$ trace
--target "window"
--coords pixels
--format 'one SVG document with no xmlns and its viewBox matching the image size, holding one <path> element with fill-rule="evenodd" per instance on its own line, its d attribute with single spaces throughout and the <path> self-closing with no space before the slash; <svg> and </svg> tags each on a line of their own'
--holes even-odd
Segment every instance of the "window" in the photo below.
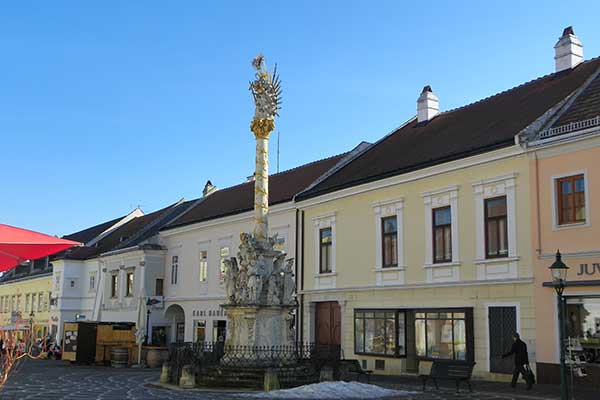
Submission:
<svg viewBox="0 0 600 400">
<path fill-rule="evenodd" d="M 95 290 L 95 283 L 96 275 L 95 273 L 91 273 L 89 277 L 89 290 L 91 291 Z"/>
<path fill-rule="evenodd" d="M 126 296 L 129 297 L 133 296 L 134 288 L 134 273 L 132 270 L 131 272 L 127 272 L 126 277 Z"/>
<path fill-rule="evenodd" d="M 39 292 L 38 295 L 38 304 L 37 311 L 40 312 L 42 311 L 43 305 L 43 292 Z"/>
<path fill-rule="evenodd" d="M 207 281 L 208 273 L 208 252 L 205 250 L 203 250 L 199 252 L 199 281 L 201 282 L 205 282 Z"/>
<path fill-rule="evenodd" d="M 204 342 L 206 339 L 206 321 L 204 320 L 196 320 L 195 323 L 195 338 L 196 342 Z"/>
<path fill-rule="evenodd" d="M 26 294 L 25 301 L 25 311 L 28 312 L 30 311 L 30 295 L 28 294 Z"/>
<path fill-rule="evenodd" d="M 163 296 L 163 289 L 164 281 L 162 278 L 158 278 L 155 282 L 155 296 Z"/>
<path fill-rule="evenodd" d="M 354 324 L 355 334 L 355 354 L 371 354 L 391 356 L 402 356 L 406 355 L 405 348 L 405 316 L 404 312 L 400 312 L 383 310 L 357 310 L 355 313 L 355 320 Z"/>
<path fill-rule="evenodd" d="M 228 258 L 230 253 L 229 247 L 225 246 L 220 248 L 220 283 L 224 283 L 226 269 L 225 262 Z"/>
<path fill-rule="evenodd" d="M 17 303 L 16 310 L 19 311 L 21 310 L 21 305 L 22 295 L 18 294 L 20 295 L 17 295 Z"/>
<path fill-rule="evenodd" d="M 507 217 L 507 208 L 506 197 L 504 196 L 485 200 L 485 234 L 486 258 L 504 257 L 508 257 L 508 240 Z"/>
<path fill-rule="evenodd" d="M 319 230 L 319 236 L 320 250 L 319 248 L 320 260 L 319 269 L 320 273 L 332 273 L 332 230 L 329 226 L 328 228 L 323 228 Z"/>
<path fill-rule="evenodd" d="M 172 256 L 171 271 L 171 284 L 173 285 L 177 284 L 178 278 L 178 256 Z"/>
<path fill-rule="evenodd" d="M 381 219 L 382 239 L 382 244 L 383 268 L 390 267 L 398 267 L 398 261 L 397 257 L 398 253 L 397 217 L 395 215 L 390 217 L 386 217 Z"/>
<path fill-rule="evenodd" d="M 111 275 L 111 297 L 113 298 L 117 298 L 118 296 L 118 289 L 119 291 L 118 282 L 118 273 L 117 275 L 116 273 Z"/>
<path fill-rule="evenodd" d="M 417 356 L 425 358 L 434 359 L 466 360 L 467 345 L 466 340 L 466 334 L 465 311 L 451 311 L 445 312 L 441 310 L 438 312 L 417 312 L 415 315 L 415 341 Z"/>
<path fill-rule="evenodd" d="M 75 280 L 70 280 L 70 287 L 73 288 L 75 287 Z"/>
<path fill-rule="evenodd" d="M 448 206 L 446 207 L 437 208 L 432 210 L 433 214 L 432 222 L 433 226 L 433 262 L 436 263 L 452 262 L 451 229 L 451 208 Z"/>
<path fill-rule="evenodd" d="M 586 221 L 585 188 L 584 176 L 581 174 L 557 179 L 556 191 L 557 191 L 558 224 L 561 225 L 577 223 L 581 223 Z"/>
</svg>

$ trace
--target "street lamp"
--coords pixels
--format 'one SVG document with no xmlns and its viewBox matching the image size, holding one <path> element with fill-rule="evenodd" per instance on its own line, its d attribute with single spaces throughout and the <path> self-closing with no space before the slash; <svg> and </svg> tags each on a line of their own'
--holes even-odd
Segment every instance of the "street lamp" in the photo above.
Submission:
<svg viewBox="0 0 600 400">
<path fill-rule="evenodd" d="M 560 251 L 557 251 L 554 263 L 549 268 L 551 272 L 553 283 L 557 296 L 558 311 L 559 333 L 560 359 L 560 400 L 568 400 L 567 380 L 566 373 L 565 354 L 564 341 L 566 336 L 564 318 L 564 303 L 563 292 L 566 285 L 566 280 L 567 272 L 569 268 L 566 264 L 562 262 Z"/>
<path fill-rule="evenodd" d="M 30 326 L 30 330 L 29 332 L 30 336 L 30 340 L 29 351 L 31 351 L 33 347 L 34 341 L 33 326 L 35 314 L 34 315 L 33 309 L 29 315 L 30 319 L 29 318 Z"/>
</svg>

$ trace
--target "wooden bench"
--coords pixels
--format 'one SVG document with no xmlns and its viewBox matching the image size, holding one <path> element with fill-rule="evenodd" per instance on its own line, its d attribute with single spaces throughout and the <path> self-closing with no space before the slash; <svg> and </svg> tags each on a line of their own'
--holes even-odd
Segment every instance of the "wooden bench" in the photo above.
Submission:
<svg viewBox="0 0 600 400">
<path fill-rule="evenodd" d="M 370 378 L 373 371 L 371 370 L 364 370 L 361 366 L 358 360 L 354 359 L 347 360 L 340 360 L 341 366 L 340 364 L 340 369 L 346 373 L 351 374 L 356 374 L 356 380 L 360 383 L 360 376 L 367 376 L 367 382 L 370 383 Z"/>
<path fill-rule="evenodd" d="M 426 383 L 430 378 L 434 381 L 435 386 L 439 391 L 438 380 L 453 380 L 456 384 L 456 392 L 459 393 L 459 386 L 461 381 L 465 381 L 469 387 L 469 391 L 472 392 L 470 381 L 475 363 L 473 362 L 440 360 L 436 360 L 430 363 L 430 370 L 427 374 L 425 370 L 427 367 L 428 362 L 421 362 L 420 364 L 423 364 L 423 371 L 419 364 L 419 373 L 422 380 L 422 388 L 425 392 Z"/>
</svg>

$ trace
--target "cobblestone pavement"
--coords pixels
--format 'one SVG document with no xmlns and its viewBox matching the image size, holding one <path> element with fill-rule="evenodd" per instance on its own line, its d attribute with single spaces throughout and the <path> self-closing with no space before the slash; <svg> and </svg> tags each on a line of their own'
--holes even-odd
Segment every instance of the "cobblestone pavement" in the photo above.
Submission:
<svg viewBox="0 0 600 400">
<path fill-rule="evenodd" d="M 240 399 L 234 392 L 196 390 L 192 391 L 184 391 L 176 389 L 166 389 L 155 385 L 159 377 L 159 370 L 116 369 L 101 367 L 75 366 L 65 362 L 25 360 L 9 379 L 4 389 L 0 390 L 0 400 L 27 400 L 31 399 L 58 400 L 91 400 L 95 399 L 116 400 L 151 400 L 155 399 L 166 400 L 174 399 L 189 400 L 229 400 Z M 414 396 L 395 399 L 431 400 L 462 399 L 505 400 L 528 400 L 557 399 L 557 387 L 546 387 L 544 391 L 538 388 L 534 391 L 526 392 L 523 387 L 515 391 L 506 384 L 474 382 L 475 392 L 469 393 L 466 389 L 457 395 L 452 387 L 443 388 L 439 391 L 431 390 L 422 393 L 415 380 L 391 379 L 374 379 L 374 383 L 387 387 L 415 391 Z M 581 396 L 577 400 L 584 400 Z"/>
</svg>

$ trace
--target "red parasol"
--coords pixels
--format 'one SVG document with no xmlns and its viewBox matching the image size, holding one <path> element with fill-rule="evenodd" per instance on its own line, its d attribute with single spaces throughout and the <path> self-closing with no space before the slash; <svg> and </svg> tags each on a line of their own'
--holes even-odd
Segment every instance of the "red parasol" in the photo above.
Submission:
<svg viewBox="0 0 600 400">
<path fill-rule="evenodd" d="M 16 266 L 21 262 L 28 260 L 32 260 L 51 255 L 75 246 L 82 246 L 82 244 L 77 242 L 62 239 L 29 230 L 13 227 L 8 225 L 0 224 L 0 272 L 8 270 Z"/>
</svg>

